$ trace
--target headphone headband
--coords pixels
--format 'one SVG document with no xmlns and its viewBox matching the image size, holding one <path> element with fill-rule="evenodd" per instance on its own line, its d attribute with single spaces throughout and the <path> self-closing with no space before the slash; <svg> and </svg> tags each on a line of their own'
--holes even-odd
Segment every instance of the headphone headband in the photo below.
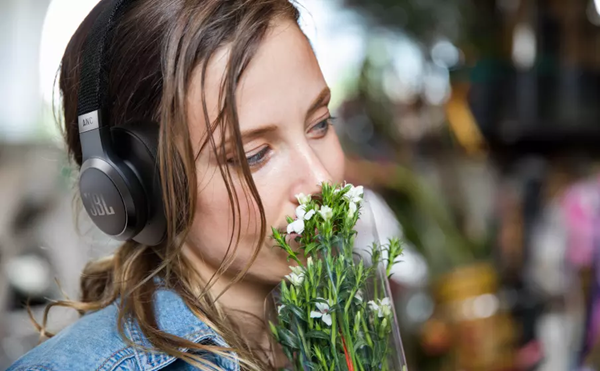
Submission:
<svg viewBox="0 0 600 371">
<path fill-rule="evenodd" d="M 131 0 L 106 0 L 98 4 L 97 7 L 102 7 L 101 12 L 95 20 L 85 42 L 83 51 L 79 90 L 78 108 L 77 112 L 81 122 L 81 116 L 88 115 L 92 115 L 85 118 L 89 119 L 98 116 L 97 123 L 99 127 L 106 126 L 102 116 L 103 111 L 109 107 L 109 102 L 107 102 L 107 96 L 108 78 L 105 66 L 108 51 L 112 38 L 112 31 L 115 25 L 118 24 Z M 94 111 L 99 111 L 98 115 L 93 114 Z M 80 122 L 80 133 L 82 127 Z"/>
</svg>

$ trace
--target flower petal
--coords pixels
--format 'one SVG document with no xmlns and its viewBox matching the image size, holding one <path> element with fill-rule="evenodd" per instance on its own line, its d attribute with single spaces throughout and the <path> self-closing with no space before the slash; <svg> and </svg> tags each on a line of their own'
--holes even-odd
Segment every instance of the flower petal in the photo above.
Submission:
<svg viewBox="0 0 600 371">
<path fill-rule="evenodd" d="M 297 207 L 295 212 L 298 219 L 303 219 L 306 213 L 306 207 L 305 205 L 301 205 Z"/>
<path fill-rule="evenodd" d="M 355 297 L 358 301 L 362 302 L 363 301 L 362 290 L 358 290 L 355 295 Z"/>
<path fill-rule="evenodd" d="M 329 309 L 329 305 L 325 303 L 316 303 L 316 305 L 317 309 L 321 312 L 327 312 Z"/>
<path fill-rule="evenodd" d="M 321 318 L 323 315 L 323 313 L 315 311 L 311 311 L 310 316 L 312 318 Z"/>
<path fill-rule="evenodd" d="M 291 223 L 293 232 L 300 234 L 304 231 L 305 225 L 303 220 L 301 219 L 299 219 Z"/>
<path fill-rule="evenodd" d="M 304 274 L 302 273 L 300 274 L 293 274 L 293 278 L 292 282 L 296 287 L 301 286 L 304 280 Z"/>
<path fill-rule="evenodd" d="M 330 220 L 333 216 L 333 211 L 330 207 L 326 206 L 322 206 L 321 210 L 319 212 L 324 220 L 326 221 Z"/>
<path fill-rule="evenodd" d="M 368 303 L 369 306 L 371 310 L 375 311 L 378 310 L 379 306 L 378 305 L 375 301 L 371 300 Z"/>
<path fill-rule="evenodd" d="M 355 196 L 362 196 L 364 192 L 364 187 L 362 186 L 356 186 L 358 187 L 354 187 L 353 191 Z"/>
<path fill-rule="evenodd" d="M 311 196 L 310 194 L 306 195 L 302 193 L 300 193 L 294 196 L 297 198 L 299 204 L 303 205 L 309 203 L 311 200 Z"/>
<path fill-rule="evenodd" d="M 357 210 L 357 204 L 354 202 L 350 202 L 349 207 L 348 215 L 351 219 L 353 217 Z"/>
<path fill-rule="evenodd" d="M 301 266 L 289 266 L 289 267 L 292 271 L 294 274 L 299 275 L 304 274 L 304 268 Z"/>
<path fill-rule="evenodd" d="M 303 219 L 306 220 L 310 220 L 315 214 L 316 213 L 315 210 L 311 210 L 309 211 L 305 214 Z"/>
<path fill-rule="evenodd" d="M 329 326 L 331 326 L 332 322 L 332 319 L 330 314 L 323 314 L 322 318 L 323 322 L 327 324 Z"/>
</svg>

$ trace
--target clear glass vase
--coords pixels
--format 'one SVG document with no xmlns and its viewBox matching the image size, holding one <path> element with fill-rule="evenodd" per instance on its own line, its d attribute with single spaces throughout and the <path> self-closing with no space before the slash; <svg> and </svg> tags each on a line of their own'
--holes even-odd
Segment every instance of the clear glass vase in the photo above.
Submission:
<svg viewBox="0 0 600 371">
<path fill-rule="evenodd" d="M 397 220 L 389 221 L 392 215 L 382 212 L 388 206 L 381 204 L 385 201 L 371 193 L 366 193 L 363 203 L 361 215 L 356 225 L 357 236 L 354 242 L 355 260 L 361 259 L 366 263 L 372 264 L 370 252 L 374 242 L 375 242 L 385 261 L 387 257 L 387 252 L 382 247 L 389 238 L 393 238 L 396 233 L 395 228 L 389 228 L 388 225 L 397 223 Z M 395 308 L 395 301 L 393 297 L 389 279 L 387 275 L 385 262 L 381 262 L 376 272 L 376 274 L 365 295 L 365 300 L 373 300 L 376 296 L 376 292 L 375 287 L 381 288 L 384 296 L 390 298 L 392 324 L 388 340 L 389 346 L 394 350 L 388 353 L 387 361 L 390 370 L 399 370 L 406 371 L 407 367 L 405 355 L 397 316 Z M 402 269 L 402 263 L 397 263 L 394 267 L 397 271 Z"/>
<path fill-rule="evenodd" d="M 313 269 L 320 264 L 324 276 L 319 285 L 338 284 L 340 288 L 336 301 L 325 300 L 310 312 L 282 306 L 282 290 L 288 298 L 291 290 L 299 294 L 306 292 L 307 287 L 286 282 L 275 289 L 267 299 L 266 307 L 268 324 L 274 332 L 273 349 L 284 350 L 290 362 L 282 370 L 329 370 L 331 366 L 337 371 L 372 371 L 376 370 L 403 371 L 407 368 L 394 303 L 386 269 L 386 241 L 380 241 L 377 225 L 378 221 L 376 215 L 377 206 L 371 203 L 380 202 L 377 198 L 366 197 L 363 201 L 359 220 L 354 229 L 358 234 L 351 240 L 338 239 L 328 247 L 332 250 L 322 253 L 320 261 L 313 262 Z M 355 282 L 358 276 L 365 277 L 360 286 L 360 292 L 355 292 L 357 285 L 345 285 L 344 280 Z M 381 258 L 378 266 L 373 266 L 373 256 Z M 369 275 L 359 276 L 361 269 L 370 271 Z M 312 282 L 306 269 L 306 280 Z M 350 240 L 353 246 L 346 246 Z"/>
</svg>

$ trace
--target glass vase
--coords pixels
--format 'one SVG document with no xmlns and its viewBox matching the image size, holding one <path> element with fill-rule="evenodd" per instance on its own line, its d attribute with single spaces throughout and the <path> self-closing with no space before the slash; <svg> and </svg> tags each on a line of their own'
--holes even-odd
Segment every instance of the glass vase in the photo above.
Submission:
<svg viewBox="0 0 600 371">
<path fill-rule="evenodd" d="M 377 220 L 372 202 L 379 202 L 366 197 L 361 206 L 360 217 L 354 229 L 357 233 L 350 238 L 338 238 L 334 235 L 304 271 L 305 277 L 301 283 L 282 282 L 269 296 L 266 303 L 267 320 L 273 334 L 273 349 L 284 353 L 289 361 L 287 366 L 278 368 L 285 370 L 385 371 L 406 371 L 406 362 L 388 274 L 388 241 L 381 242 L 377 226 Z M 281 298 L 298 298 L 306 293 L 310 298 L 311 309 L 304 309 L 307 305 L 295 307 Z M 339 288 L 334 298 L 318 298 L 321 287 L 328 286 Z M 402 269 L 399 263 L 394 269 Z M 321 278 L 317 281 L 313 280 L 316 276 Z"/>
</svg>

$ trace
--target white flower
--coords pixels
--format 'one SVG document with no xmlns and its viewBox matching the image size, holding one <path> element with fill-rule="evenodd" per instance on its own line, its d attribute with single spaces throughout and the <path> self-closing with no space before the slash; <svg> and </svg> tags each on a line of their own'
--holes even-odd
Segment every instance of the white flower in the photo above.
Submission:
<svg viewBox="0 0 600 371">
<path fill-rule="evenodd" d="M 326 206 L 322 206 L 321 210 L 319 210 L 319 212 L 325 221 L 326 221 L 330 220 L 333 216 L 333 211 L 330 207 Z"/>
<path fill-rule="evenodd" d="M 299 234 L 303 233 L 305 227 L 304 220 L 300 219 L 298 219 L 293 222 L 289 224 L 287 228 L 287 232 L 288 234 L 295 233 Z"/>
<path fill-rule="evenodd" d="M 386 316 L 386 317 L 390 315 L 391 313 L 391 304 L 389 298 L 386 297 L 380 301 L 380 307 L 381 313 L 379 313 L 379 317 Z"/>
<path fill-rule="evenodd" d="M 377 311 L 379 308 L 378 304 L 374 301 L 372 300 L 371 299 L 368 303 L 369 306 L 372 311 Z"/>
<path fill-rule="evenodd" d="M 300 194 L 295 195 L 300 205 L 305 205 L 311 201 L 311 196 L 310 194 L 306 195 L 302 193 L 298 193 Z"/>
<path fill-rule="evenodd" d="M 309 220 L 310 220 L 315 213 L 315 210 L 311 210 L 307 212 L 306 211 L 306 207 L 305 205 L 301 205 L 296 208 L 296 215 L 298 219 Z"/>
<path fill-rule="evenodd" d="M 307 267 L 311 267 L 313 265 L 313 261 L 312 257 L 308 257 L 307 262 Z"/>
<path fill-rule="evenodd" d="M 349 206 L 348 215 L 349 218 L 352 218 L 355 214 L 357 210 L 357 204 L 354 202 L 350 202 Z"/>
<path fill-rule="evenodd" d="M 371 310 L 378 313 L 378 317 L 381 318 L 389 316 L 391 313 L 391 304 L 389 298 L 385 298 L 381 299 L 376 302 L 372 300 L 368 302 L 369 307 L 370 305 Z"/>
<path fill-rule="evenodd" d="M 301 286 L 304 280 L 304 273 L 302 272 L 298 274 L 298 273 L 293 272 L 285 276 L 292 284 L 293 285 L 297 287 Z"/>
<path fill-rule="evenodd" d="M 301 286 L 303 282 L 305 274 L 304 268 L 301 266 L 289 266 L 292 272 L 285 277 L 295 286 Z"/>
<path fill-rule="evenodd" d="M 326 303 L 318 302 L 317 304 L 316 302 L 317 311 L 311 311 L 310 316 L 312 318 L 321 318 L 323 322 L 329 326 L 331 326 L 332 322 L 332 319 L 330 313 L 329 315 L 330 308 L 328 304 Z"/>
<path fill-rule="evenodd" d="M 284 307 L 285 309 L 285 305 L 281 304 L 283 305 L 278 306 L 277 309 L 278 314 L 281 315 L 281 311 Z"/>
<path fill-rule="evenodd" d="M 355 295 L 354 298 L 358 300 L 360 302 L 364 301 L 363 300 L 363 292 L 362 290 L 358 290 Z"/>
<path fill-rule="evenodd" d="M 363 199 L 364 187 L 360 186 L 355 187 L 351 184 L 346 184 L 349 185 L 350 189 L 345 193 L 343 197 L 349 201 L 355 203 L 359 204 L 362 200 Z"/>
<path fill-rule="evenodd" d="M 303 275 L 304 273 L 304 268 L 301 266 L 289 266 L 289 268 L 293 271 L 291 272 L 297 275 Z"/>
</svg>

